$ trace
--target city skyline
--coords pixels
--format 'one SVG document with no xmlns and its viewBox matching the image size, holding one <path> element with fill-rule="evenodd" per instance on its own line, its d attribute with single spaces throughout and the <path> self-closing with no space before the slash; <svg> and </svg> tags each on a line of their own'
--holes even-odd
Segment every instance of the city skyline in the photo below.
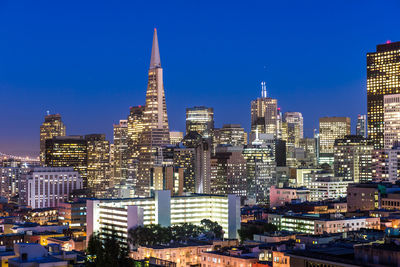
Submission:
<svg viewBox="0 0 400 267">
<path fill-rule="evenodd" d="M 276 58 L 268 59 L 274 51 L 259 47 L 260 58 L 255 62 L 249 59 L 243 59 L 237 64 L 224 53 L 237 49 L 231 45 L 227 51 L 217 46 L 228 43 L 223 39 L 214 47 L 206 46 L 207 51 L 200 52 L 195 50 L 203 48 L 202 37 L 195 34 L 189 35 L 189 43 L 201 42 L 193 48 L 196 61 L 189 61 L 177 47 L 182 48 L 181 43 L 176 38 L 176 33 L 171 35 L 171 27 L 160 22 L 157 26 L 159 32 L 160 48 L 166 73 L 164 82 L 169 116 L 170 129 L 184 132 L 185 108 L 202 105 L 214 108 L 216 127 L 220 128 L 224 124 L 239 124 L 248 132 L 250 128 L 250 102 L 261 95 L 260 81 L 266 81 L 268 96 L 278 99 L 278 105 L 283 112 L 296 111 L 303 113 L 305 136 L 309 136 L 313 129 L 318 127 L 318 118 L 325 116 L 350 116 L 354 130 L 357 114 L 366 114 L 366 84 L 365 63 L 366 53 L 374 51 L 377 44 L 383 43 L 395 34 L 384 33 L 358 45 L 359 51 L 351 45 L 347 52 L 358 59 L 356 75 L 340 75 L 352 68 L 346 65 L 339 73 L 340 77 L 336 79 L 334 74 L 326 74 L 319 76 L 318 68 L 330 68 L 331 56 L 326 61 L 320 62 L 316 57 L 299 57 L 300 60 L 306 58 L 322 65 L 311 65 L 308 74 L 298 68 L 301 64 L 294 62 L 293 67 L 281 66 L 288 58 L 284 56 L 281 62 Z M 82 135 L 94 133 L 105 133 L 108 140 L 112 140 L 112 125 L 129 115 L 129 106 L 143 105 L 146 79 L 146 72 L 150 50 L 151 35 L 153 27 L 146 24 L 138 31 L 137 40 L 132 40 L 128 32 L 118 34 L 118 38 L 127 38 L 127 47 L 134 47 L 135 41 L 141 42 L 139 46 L 127 58 L 117 52 L 120 65 L 115 67 L 125 79 L 129 78 L 138 81 L 116 81 L 121 76 L 100 77 L 102 71 L 80 69 L 81 73 L 75 71 L 71 59 L 61 62 L 70 66 L 64 66 L 66 71 L 71 71 L 71 76 L 78 74 L 72 81 L 50 70 L 52 51 L 46 53 L 42 50 L 41 56 L 47 57 L 47 68 L 36 78 L 29 74 L 18 80 L 15 72 L 17 68 L 9 55 L 4 55 L 5 60 L 0 65 L 0 90 L 13 99 L 20 100 L 22 105 L 32 108 L 32 112 L 20 112 L 12 101 L 1 100 L 7 114 L 13 114 L 17 117 L 10 118 L 3 113 L 1 124 L 7 126 L 1 132 L 0 151 L 20 155 L 39 155 L 39 128 L 48 109 L 52 113 L 60 113 L 67 128 L 67 135 Z M 199 56 L 204 57 L 206 61 L 215 60 L 215 66 L 197 73 Z M 43 88 L 35 94 L 27 91 L 31 88 L 40 85 L 40 79 L 47 70 L 55 76 L 42 83 Z M 304 75 L 316 73 L 318 77 L 314 77 L 315 86 L 304 88 L 310 81 L 296 75 L 296 71 Z M 244 77 L 235 77 L 236 71 L 229 76 L 219 75 L 217 69 L 228 68 L 227 72 L 232 70 L 232 65 Z M 105 78 L 108 87 L 115 83 L 118 90 L 108 90 L 104 87 L 97 91 L 93 88 Z M 99 45 L 98 49 L 104 49 L 102 57 L 111 57 L 116 52 Z M 194 68 L 189 77 L 195 78 L 193 83 L 179 76 L 189 73 L 185 68 Z M 33 69 L 35 65 L 30 65 L 28 56 L 21 75 Z M 254 33 L 250 31 L 247 37 L 257 45 L 264 44 L 262 37 L 258 44 L 254 37 Z M 287 76 L 293 77 L 291 89 L 279 90 L 288 85 Z M 323 37 L 335 43 L 343 40 L 337 36 Z M 287 44 L 282 42 L 278 54 L 287 52 Z M 222 51 L 222 59 L 230 59 L 222 62 L 212 56 Z M 128 66 L 124 65 L 137 55 L 141 55 L 137 61 Z M 331 52 L 342 54 L 338 56 L 342 61 L 347 59 L 344 52 L 339 53 L 338 49 Z M 7 45 L 3 45 L 4 51 L 17 52 Z M 255 73 L 250 75 L 249 70 L 250 64 L 254 64 Z M 335 100 L 341 100 L 337 104 L 345 109 L 336 109 Z M 17 122 L 23 118 L 27 119 L 22 126 Z M 176 64 L 184 61 L 184 66 L 179 69 Z M 109 108 L 101 109 L 108 99 Z M 75 47 L 76 51 L 85 46 L 84 40 L 81 46 Z M 240 43 L 237 36 L 232 35 L 235 39 L 231 41 Z M 301 49 L 306 42 L 298 40 Z M 60 103 L 57 98 L 68 98 Z M 43 102 L 35 97 L 44 96 Z M 320 91 L 326 87 L 330 93 Z M 182 93 L 187 93 L 188 97 L 182 98 Z M 316 50 L 320 56 L 324 53 L 320 50 Z M 84 59 L 89 59 L 83 54 L 79 55 Z M 231 108 L 233 102 L 238 108 Z M 277 75 L 279 71 L 288 73 Z M 18 95 L 23 99 L 14 99 Z M 86 40 L 88 46 L 92 41 Z M 21 46 L 25 52 L 29 50 Z M 88 71 L 89 78 L 84 75 Z M 337 91 L 329 90 L 336 87 Z M 72 57 L 75 61 L 79 57 Z M 11 43 L 16 40 L 10 39 Z"/>
</svg>

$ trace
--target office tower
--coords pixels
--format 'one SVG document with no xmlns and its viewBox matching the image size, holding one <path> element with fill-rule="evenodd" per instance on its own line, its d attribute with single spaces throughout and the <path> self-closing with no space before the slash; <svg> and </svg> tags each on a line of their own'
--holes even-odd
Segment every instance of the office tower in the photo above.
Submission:
<svg viewBox="0 0 400 267">
<path fill-rule="evenodd" d="M 150 192 L 150 170 L 155 162 L 157 150 L 161 147 L 170 143 L 169 136 L 169 129 L 167 112 L 163 81 L 163 71 L 161 65 L 157 33 L 156 28 L 154 31 L 153 41 L 150 64 L 148 78 L 148 84 L 146 96 L 146 103 L 143 116 L 143 130 L 140 137 L 139 146 L 140 151 L 139 156 L 138 174 L 135 183 L 135 196 L 149 196 Z"/>
<path fill-rule="evenodd" d="M 196 177 L 195 171 L 196 153 L 195 148 L 179 147 L 173 149 L 173 165 L 183 169 L 183 191 L 188 192 L 195 193 L 196 191 L 195 183 Z"/>
<path fill-rule="evenodd" d="M 129 183 L 132 188 L 136 187 L 138 176 L 140 144 L 141 136 L 143 132 L 144 126 L 144 115 L 145 107 L 140 105 L 138 106 L 130 107 L 130 114 L 128 115 L 127 126 L 127 166 L 126 179 L 125 183 Z"/>
<path fill-rule="evenodd" d="M 303 126 L 303 117 L 301 113 L 299 112 L 288 112 L 284 113 L 284 121 L 287 123 L 288 143 L 292 144 L 296 147 L 298 147 L 300 138 L 303 138 L 303 131 L 304 133 Z"/>
<path fill-rule="evenodd" d="M 46 145 L 45 141 L 52 138 L 56 136 L 65 136 L 66 134 L 66 127 L 62 121 L 61 119 L 61 115 L 59 114 L 51 114 L 53 115 L 49 115 L 45 116 L 45 120 L 40 127 L 40 161 L 41 165 L 44 165 L 45 161 L 45 153 Z"/>
<path fill-rule="evenodd" d="M 394 146 L 398 145 L 400 141 L 400 94 L 392 94 L 390 95 L 386 95 L 383 97 L 384 101 L 384 149 L 390 149 Z"/>
<path fill-rule="evenodd" d="M 350 135 L 350 118 L 346 117 L 323 117 L 319 119 L 319 147 L 320 145 L 319 162 L 320 164 L 325 163 L 332 164 L 334 155 L 334 148 L 335 140 L 343 138 L 347 135 Z"/>
<path fill-rule="evenodd" d="M 315 138 L 301 138 L 299 142 L 299 146 L 296 150 L 296 159 L 299 163 L 300 166 L 305 167 L 316 167 L 317 165 L 317 151 L 316 142 Z"/>
<path fill-rule="evenodd" d="M 182 141 L 183 137 L 183 132 L 175 131 L 171 131 L 170 134 L 170 142 L 172 145 L 176 145 L 180 143 Z"/>
<path fill-rule="evenodd" d="M 215 129 L 214 143 L 217 145 L 223 145 L 240 146 L 242 147 L 247 144 L 247 134 L 244 130 L 239 124 L 225 124 L 222 128 L 218 129 Z"/>
<path fill-rule="evenodd" d="M 69 200 L 69 196 L 74 190 L 82 188 L 83 181 L 78 172 L 71 167 L 39 167 L 33 169 L 23 176 L 23 181 L 26 185 L 26 193 L 21 196 L 21 201 L 22 205 L 29 205 L 32 209 L 41 208 L 57 207 L 59 203 L 65 202 Z"/>
<path fill-rule="evenodd" d="M 212 156 L 211 161 L 211 192 L 214 194 L 222 194 L 220 195 L 233 194 L 243 197 L 243 198 L 247 196 L 247 179 L 246 160 L 243 156 L 241 148 L 223 147 L 225 148 L 218 148 L 216 154 Z"/>
<path fill-rule="evenodd" d="M 80 175 L 83 180 L 83 188 L 86 189 L 87 187 L 87 142 L 83 136 L 60 136 L 59 137 L 55 137 L 46 140 L 45 165 L 48 167 L 73 167 L 75 171 L 78 171 Z"/>
<path fill-rule="evenodd" d="M 186 134 L 189 134 L 191 132 L 196 132 L 200 134 L 204 138 L 209 138 L 213 136 L 214 126 L 214 113 L 213 108 L 209 108 L 202 106 L 198 106 L 200 107 L 186 108 Z"/>
<path fill-rule="evenodd" d="M 151 190 L 155 191 L 160 190 L 169 190 L 171 193 L 171 195 L 179 196 L 183 195 L 183 187 L 184 169 L 171 166 L 154 166 L 151 170 Z"/>
<path fill-rule="evenodd" d="M 251 130 L 254 134 L 258 130 L 259 133 L 265 133 L 272 134 L 277 137 L 278 131 L 277 125 L 278 113 L 277 100 L 271 98 L 267 96 L 265 85 L 265 81 L 262 84 L 262 96 L 255 100 L 251 101 Z"/>
<path fill-rule="evenodd" d="M 367 120 L 366 115 L 358 115 L 356 129 L 356 135 L 359 135 L 365 137 L 363 138 L 367 138 Z"/>
<path fill-rule="evenodd" d="M 269 200 L 269 187 L 276 184 L 276 165 L 274 152 L 274 148 L 272 144 L 267 144 L 259 140 L 257 135 L 255 139 L 252 143 L 252 145 L 248 146 L 243 149 L 243 155 L 246 160 L 247 180 L 248 187 L 247 191 L 247 195 L 248 199 L 256 200 L 256 203 L 267 203 Z"/>
<path fill-rule="evenodd" d="M 85 138 L 87 142 L 87 175 L 88 189 L 92 191 L 96 197 L 103 197 L 105 192 L 110 186 L 110 143 L 105 138 L 105 134 L 93 134 L 89 135 L 86 135 Z"/>
<path fill-rule="evenodd" d="M 334 151 L 334 171 L 336 177 L 343 177 L 344 181 L 354 181 L 355 183 L 364 182 L 368 182 L 372 180 L 372 157 L 373 145 L 372 141 L 361 136 L 357 135 L 348 135 L 343 138 L 335 140 Z"/>
<path fill-rule="evenodd" d="M 292 167 L 296 167 L 297 163 L 296 156 L 296 148 L 298 148 L 300 139 L 303 138 L 303 118 L 301 112 L 286 112 L 284 115 L 284 119 L 285 125 L 281 128 L 286 131 L 282 136 L 286 142 L 286 154 L 287 166 Z"/>
<path fill-rule="evenodd" d="M 390 43 L 377 45 L 376 52 L 367 53 L 367 104 L 368 134 L 374 143 L 375 149 L 380 149 L 384 147 L 384 95 L 399 94 L 400 92 L 400 84 L 398 77 L 400 74 L 400 42 Z"/>
<path fill-rule="evenodd" d="M 128 120 L 120 120 L 118 124 L 113 124 L 113 143 L 114 143 L 113 147 L 112 178 L 113 186 L 119 188 L 127 184 L 128 174 L 128 159 L 129 155 L 128 144 Z"/>
</svg>

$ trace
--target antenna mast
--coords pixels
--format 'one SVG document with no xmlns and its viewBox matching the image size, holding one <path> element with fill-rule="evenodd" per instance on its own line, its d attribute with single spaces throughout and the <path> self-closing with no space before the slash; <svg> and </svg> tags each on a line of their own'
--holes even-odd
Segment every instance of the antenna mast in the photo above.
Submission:
<svg viewBox="0 0 400 267">
<path fill-rule="evenodd" d="M 261 82 L 262 92 L 262 98 L 266 98 L 267 96 L 266 85 L 265 81 L 263 81 Z"/>
</svg>

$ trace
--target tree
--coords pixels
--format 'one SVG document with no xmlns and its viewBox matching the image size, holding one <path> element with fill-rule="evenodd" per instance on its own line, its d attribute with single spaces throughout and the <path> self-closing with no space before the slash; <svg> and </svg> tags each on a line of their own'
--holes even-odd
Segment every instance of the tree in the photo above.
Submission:
<svg viewBox="0 0 400 267">
<path fill-rule="evenodd" d="M 241 242 L 245 240 L 253 240 L 253 236 L 256 234 L 262 234 L 266 232 L 270 233 L 273 232 L 277 231 L 278 229 L 274 224 L 268 223 L 264 223 L 260 226 L 253 224 L 242 224 L 241 229 L 238 230 L 238 232 Z"/>
<path fill-rule="evenodd" d="M 102 240 L 99 234 L 97 233 L 92 234 L 89 240 L 88 247 L 86 253 L 86 266 L 106 267 L 109 266 L 119 266 L 124 267 L 133 266 L 133 260 L 128 257 L 128 251 L 120 242 L 117 238 L 116 232 L 112 231 L 112 233 L 108 235 Z"/>
<path fill-rule="evenodd" d="M 222 226 L 221 226 L 216 222 L 214 222 L 208 219 L 203 219 L 201 222 L 201 224 L 203 228 L 206 233 L 210 233 L 215 237 L 213 238 L 221 239 L 223 238 L 223 234 L 224 234 Z"/>
</svg>

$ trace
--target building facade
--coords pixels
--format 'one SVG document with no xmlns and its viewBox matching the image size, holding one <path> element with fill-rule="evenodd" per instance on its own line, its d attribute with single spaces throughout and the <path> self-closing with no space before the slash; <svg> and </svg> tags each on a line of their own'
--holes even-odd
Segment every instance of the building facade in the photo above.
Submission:
<svg viewBox="0 0 400 267">
<path fill-rule="evenodd" d="M 79 173 L 72 168 L 66 167 L 41 167 L 37 168 L 34 168 L 23 177 L 23 181 L 26 185 L 26 193 L 21 196 L 22 202 L 23 204 L 31 207 L 32 209 L 41 208 L 57 207 L 59 203 L 65 202 L 69 200 L 69 196 L 75 189 L 82 189 L 83 185 L 83 181 Z"/>
<path fill-rule="evenodd" d="M 397 78 L 400 74 L 400 42 L 390 43 L 377 45 L 376 52 L 367 53 L 367 104 L 368 134 L 374 144 L 374 149 L 380 149 L 384 148 L 384 95 L 399 94 L 400 92 L 400 83 Z"/>
<path fill-rule="evenodd" d="M 61 119 L 61 115 L 59 114 L 52 114 L 54 115 L 49 115 L 45 116 L 45 120 L 40 127 L 40 161 L 43 166 L 45 163 L 45 159 L 46 141 L 47 139 L 51 139 L 56 136 L 65 136 L 66 134 L 66 127 L 62 121 Z"/>
</svg>

